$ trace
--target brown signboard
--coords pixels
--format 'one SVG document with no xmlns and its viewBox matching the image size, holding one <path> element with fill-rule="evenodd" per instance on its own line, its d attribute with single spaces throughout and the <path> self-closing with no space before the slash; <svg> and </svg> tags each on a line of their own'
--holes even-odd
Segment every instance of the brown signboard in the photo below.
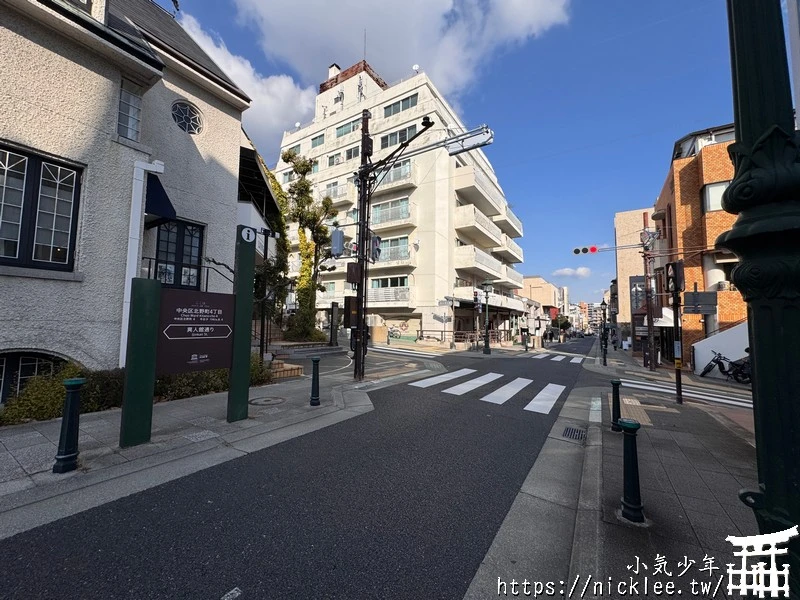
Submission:
<svg viewBox="0 0 800 600">
<path fill-rule="evenodd" d="M 158 375 L 198 371 L 231 367 L 235 295 L 232 294 L 208 293 L 198 291 L 163 288 L 161 294 L 160 320 L 156 370 Z"/>
</svg>

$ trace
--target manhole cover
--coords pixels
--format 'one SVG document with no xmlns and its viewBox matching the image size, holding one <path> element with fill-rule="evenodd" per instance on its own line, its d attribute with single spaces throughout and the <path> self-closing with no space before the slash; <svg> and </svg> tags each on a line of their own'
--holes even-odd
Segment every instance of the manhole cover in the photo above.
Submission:
<svg viewBox="0 0 800 600">
<path fill-rule="evenodd" d="M 568 427 L 563 431 L 562 437 L 578 440 L 583 440 L 586 436 L 586 430 L 580 428 Z"/>
<path fill-rule="evenodd" d="M 280 404 L 286 401 L 284 398 L 276 397 L 266 397 L 262 398 L 256 398 L 249 401 L 249 404 L 257 406 L 267 406 Z"/>
</svg>

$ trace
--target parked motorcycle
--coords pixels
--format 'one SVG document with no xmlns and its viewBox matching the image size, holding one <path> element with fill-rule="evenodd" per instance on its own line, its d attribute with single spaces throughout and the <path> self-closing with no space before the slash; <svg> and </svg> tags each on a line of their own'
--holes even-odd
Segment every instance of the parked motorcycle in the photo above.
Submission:
<svg viewBox="0 0 800 600">
<path fill-rule="evenodd" d="M 732 378 L 739 383 L 747 384 L 751 382 L 751 370 L 750 357 L 748 356 L 738 360 L 732 361 L 720 353 L 712 350 L 714 356 L 699 375 L 702 377 L 710 373 L 716 366 L 728 379 Z M 746 348 L 748 355 L 750 349 Z"/>
<path fill-rule="evenodd" d="M 388 333 L 390 338 L 401 338 L 402 333 L 399 327 L 395 326 L 393 326 L 389 328 Z"/>
</svg>

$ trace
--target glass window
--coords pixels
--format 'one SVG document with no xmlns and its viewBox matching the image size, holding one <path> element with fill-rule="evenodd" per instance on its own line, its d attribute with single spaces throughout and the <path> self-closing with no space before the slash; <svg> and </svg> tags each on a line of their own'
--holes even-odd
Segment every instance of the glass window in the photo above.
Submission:
<svg viewBox="0 0 800 600">
<path fill-rule="evenodd" d="M 355 131 L 359 129 L 360 125 L 360 119 L 355 119 L 355 120 L 340 126 L 336 128 L 336 137 L 338 138 Z"/>
<path fill-rule="evenodd" d="M 321 135 L 316 136 L 311 139 L 311 147 L 314 148 L 324 144 L 324 134 L 319 134 Z"/>
<path fill-rule="evenodd" d="M 156 276 L 164 285 L 200 289 L 200 270 L 202 259 L 202 246 L 203 226 L 177 221 L 172 221 L 159 225 L 158 232 L 156 264 Z"/>
<path fill-rule="evenodd" d="M 311 172 L 313 173 L 317 173 L 319 170 L 319 161 L 315 160 L 312 164 L 312 168 Z"/>
<path fill-rule="evenodd" d="M 704 212 L 722 210 L 722 197 L 723 193 L 728 186 L 730 182 L 720 182 L 706 185 L 703 190 L 704 200 Z"/>
<path fill-rule="evenodd" d="M 418 94 L 413 94 L 413 95 L 393 103 L 384 108 L 384 118 L 389 117 L 402 111 L 408 109 L 417 105 Z"/>
<path fill-rule="evenodd" d="M 409 209 L 409 199 L 407 197 L 373 205 L 372 214 L 372 221 L 377 224 L 408 218 L 410 216 Z"/>
<path fill-rule="evenodd" d="M 28 357 L 20 356 L 19 369 L 17 379 L 17 388 L 16 393 L 19 394 L 25 386 L 28 380 L 35 376 L 41 375 L 44 376 L 53 374 L 54 366 L 54 361 L 37 357 Z"/>
<path fill-rule="evenodd" d="M 359 145 L 354 147 L 346 150 L 346 160 L 350 160 L 359 156 Z"/>
<path fill-rule="evenodd" d="M 178 101 L 173 104 L 172 111 L 173 119 L 179 127 L 179 128 L 188 133 L 194 135 L 201 133 L 203 128 L 202 118 L 200 112 L 196 107 L 189 103 L 184 101 Z"/>
<path fill-rule="evenodd" d="M 139 140 L 140 133 L 142 88 L 139 86 L 127 80 L 123 79 L 121 85 L 118 119 L 117 133 L 121 136 L 135 141 Z"/>
<path fill-rule="evenodd" d="M 408 276 L 398 276 L 396 277 L 392 277 L 373 279 L 371 281 L 371 286 L 373 289 L 382 288 L 408 287 Z"/>
<path fill-rule="evenodd" d="M 416 134 L 416 124 L 381 137 L 381 149 L 383 149 L 405 142 Z"/>
<path fill-rule="evenodd" d="M 328 156 L 328 165 L 329 167 L 340 164 L 341 162 L 341 153 L 336 153 L 336 154 Z"/>
<path fill-rule="evenodd" d="M 73 168 L 46 161 L 35 155 L 28 155 L 0 148 L 0 263 L 4 264 L 61 270 L 71 270 L 74 255 L 75 237 L 75 223 L 78 208 L 80 172 Z"/>
<path fill-rule="evenodd" d="M 287 149 L 288 152 L 292 152 L 295 154 L 299 155 L 300 153 L 300 147 L 301 149 L 300 143 L 296 145 L 291 147 Z"/>
</svg>

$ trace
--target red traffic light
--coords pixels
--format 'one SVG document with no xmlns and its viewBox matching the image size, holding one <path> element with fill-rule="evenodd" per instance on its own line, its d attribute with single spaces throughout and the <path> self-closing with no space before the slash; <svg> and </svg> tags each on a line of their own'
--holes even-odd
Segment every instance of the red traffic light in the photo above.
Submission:
<svg viewBox="0 0 800 600">
<path fill-rule="evenodd" d="M 589 249 L 589 253 L 597 253 L 598 251 L 598 250 L 597 246 L 590 246 Z"/>
<path fill-rule="evenodd" d="M 593 254 L 598 252 L 598 247 L 594 245 L 587 247 L 577 247 L 573 249 L 573 253 L 576 255 L 591 253 Z"/>
</svg>

